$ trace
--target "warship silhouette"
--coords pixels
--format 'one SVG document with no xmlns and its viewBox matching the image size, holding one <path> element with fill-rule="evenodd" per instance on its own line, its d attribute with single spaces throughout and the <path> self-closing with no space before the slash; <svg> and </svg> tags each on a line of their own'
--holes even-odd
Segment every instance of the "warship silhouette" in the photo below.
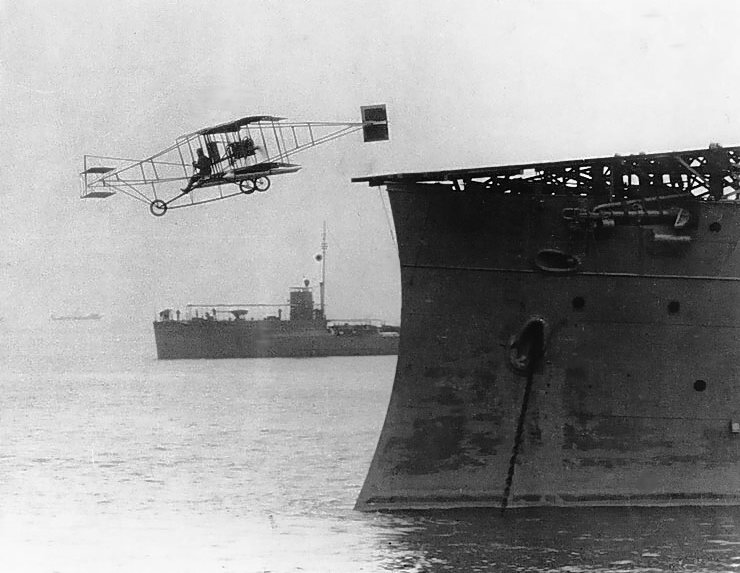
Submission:
<svg viewBox="0 0 740 573">
<path fill-rule="evenodd" d="M 320 306 L 316 307 L 310 282 L 306 279 L 303 286 L 290 288 L 288 304 L 187 304 L 185 317 L 169 308 L 162 311 L 153 325 L 158 359 L 167 359 L 305 357 L 391 355 L 398 354 L 399 328 L 374 319 L 327 319 L 325 308 L 326 260 L 326 232 L 325 227 L 320 252 L 315 258 L 321 263 Z M 277 309 L 277 313 L 257 320 L 250 319 L 249 313 L 255 308 Z M 283 307 L 288 307 L 288 318 L 283 317 Z"/>
</svg>

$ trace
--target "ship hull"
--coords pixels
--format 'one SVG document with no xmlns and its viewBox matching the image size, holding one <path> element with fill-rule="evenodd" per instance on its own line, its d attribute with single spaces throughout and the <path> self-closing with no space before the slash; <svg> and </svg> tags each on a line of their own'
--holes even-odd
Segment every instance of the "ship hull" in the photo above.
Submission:
<svg viewBox="0 0 740 573">
<path fill-rule="evenodd" d="M 260 321 L 217 321 L 202 320 L 198 321 L 160 321 L 153 323 L 158 359 L 204 359 L 237 358 L 300 357 L 383 355 L 398 354 L 398 337 L 375 335 L 340 336 L 329 333 L 325 328 L 318 328 L 309 323 L 303 325 L 288 321 L 271 323 Z"/>
<path fill-rule="evenodd" d="M 670 224 L 618 226 L 603 233 L 575 232 L 563 223 L 563 208 L 584 207 L 585 197 L 496 194 L 484 189 L 453 190 L 449 185 L 395 183 L 387 185 L 397 232 L 402 281 L 402 335 L 392 395 L 378 445 L 356 507 L 362 510 L 479 506 L 485 507 L 738 504 L 740 500 L 740 402 L 738 398 L 740 259 L 735 247 L 740 233 L 740 207 L 735 202 L 686 200 L 694 225 L 677 240 Z M 537 255 L 557 249 L 578 259 L 578 269 L 537 267 Z M 525 334 L 534 332 L 529 343 L 540 347 L 539 358 L 524 369 L 517 360 Z"/>
</svg>

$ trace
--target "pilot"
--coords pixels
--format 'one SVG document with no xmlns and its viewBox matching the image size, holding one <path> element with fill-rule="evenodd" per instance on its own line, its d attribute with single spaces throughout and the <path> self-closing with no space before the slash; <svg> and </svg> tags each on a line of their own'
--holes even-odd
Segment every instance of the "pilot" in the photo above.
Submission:
<svg viewBox="0 0 740 573">
<path fill-rule="evenodd" d="M 188 193 L 198 181 L 207 177 L 211 174 L 211 161 L 204 153 L 202 148 L 197 148 L 197 159 L 193 163 L 193 167 L 195 168 L 195 172 L 189 181 L 186 187 L 181 190 L 184 193 Z"/>
</svg>

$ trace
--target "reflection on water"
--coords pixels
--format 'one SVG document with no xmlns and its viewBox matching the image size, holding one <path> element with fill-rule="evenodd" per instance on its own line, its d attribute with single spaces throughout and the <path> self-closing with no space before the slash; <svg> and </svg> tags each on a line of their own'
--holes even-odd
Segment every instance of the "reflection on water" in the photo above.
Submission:
<svg viewBox="0 0 740 573">
<path fill-rule="evenodd" d="M 395 367 L 395 357 L 197 361 L 156 361 L 150 327 L 118 326 L 101 321 L 91 325 L 55 325 L 47 329 L 15 331 L 4 322 L 0 333 L 0 572 L 220 572 L 489 571 L 493 572 L 670 571 L 740 571 L 739 509 L 545 510 L 511 511 L 502 517 L 497 510 L 363 515 L 352 509 L 366 472 L 382 425 Z"/>
<path fill-rule="evenodd" d="M 505 515 L 489 510 L 474 510 L 397 514 L 384 526 L 388 533 L 381 545 L 385 554 L 384 567 L 390 571 L 415 569 L 421 571 L 569 572 L 670 571 L 714 572 L 740 570 L 740 508 L 652 508 L 626 509 L 620 508 L 514 510 Z"/>
</svg>

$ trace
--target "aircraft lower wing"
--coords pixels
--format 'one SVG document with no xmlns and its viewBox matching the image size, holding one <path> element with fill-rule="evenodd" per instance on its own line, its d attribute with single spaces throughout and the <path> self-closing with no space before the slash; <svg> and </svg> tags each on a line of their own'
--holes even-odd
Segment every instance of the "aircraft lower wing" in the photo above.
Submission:
<svg viewBox="0 0 740 573">
<path fill-rule="evenodd" d="M 233 171 L 233 178 L 238 179 L 256 178 L 255 177 L 297 172 L 301 169 L 300 165 L 281 162 L 262 162 L 246 167 L 238 168 Z M 228 171 L 225 176 L 229 175 Z"/>
</svg>

